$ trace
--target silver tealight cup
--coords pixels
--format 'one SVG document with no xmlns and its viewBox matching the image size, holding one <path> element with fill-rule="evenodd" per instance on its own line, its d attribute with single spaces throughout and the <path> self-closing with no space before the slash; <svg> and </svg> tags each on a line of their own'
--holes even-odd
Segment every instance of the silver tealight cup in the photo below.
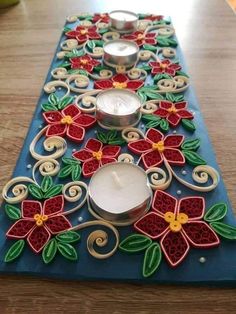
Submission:
<svg viewBox="0 0 236 314">
<path fill-rule="evenodd" d="M 132 12 L 123 10 L 116 10 L 109 13 L 110 23 L 110 25 L 111 29 L 121 33 L 129 33 L 134 31 L 137 29 L 138 21 L 138 15 Z"/>
<path fill-rule="evenodd" d="M 106 90 L 99 93 L 96 99 L 96 117 L 98 122 L 102 127 L 116 129 L 120 130 L 130 126 L 134 126 L 139 122 L 141 115 L 140 108 L 141 110 L 141 101 L 139 97 L 133 92 L 129 90 L 115 88 L 113 89 Z"/>
</svg>

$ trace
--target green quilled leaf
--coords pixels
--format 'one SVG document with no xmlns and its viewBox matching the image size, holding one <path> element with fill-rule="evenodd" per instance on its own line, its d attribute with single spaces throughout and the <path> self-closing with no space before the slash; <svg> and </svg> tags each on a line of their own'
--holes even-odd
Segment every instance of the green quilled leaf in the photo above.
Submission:
<svg viewBox="0 0 236 314">
<path fill-rule="evenodd" d="M 197 152 L 184 150 L 182 152 L 184 155 L 186 159 L 189 164 L 194 166 L 201 165 L 205 165 L 206 163 L 206 162 L 201 156 L 196 153 Z"/>
<path fill-rule="evenodd" d="M 197 139 L 193 139 L 185 140 L 181 146 L 182 150 L 184 150 L 189 151 L 187 150 L 196 151 L 200 146 L 200 139 L 196 138 Z"/>
<path fill-rule="evenodd" d="M 73 231 L 67 231 L 62 233 L 61 233 L 57 235 L 56 234 L 56 238 L 59 242 L 64 243 L 73 243 L 79 241 L 80 237 L 80 236 L 77 232 Z"/>
<path fill-rule="evenodd" d="M 236 240 L 236 227 L 228 225 L 224 223 L 220 222 L 211 222 L 210 225 L 215 232 L 221 236 L 227 239 L 232 240 Z"/>
<path fill-rule="evenodd" d="M 61 193 L 63 186 L 63 184 L 58 184 L 53 186 L 45 193 L 44 198 L 50 198 L 57 195 Z"/>
<path fill-rule="evenodd" d="M 148 86 L 144 86 L 138 89 L 138 92 L 145 92 L 150 91 L 157 90 L 157 86 L 155 85 L 146 85 Z"/>
<path fill-rule="evenodd" d="M 163 119 L 161 119 L 160 122 L 160 124 L 159 124 L 162 131 L 167 132 L 169 129 L 169 122 L 167 120 Z"/>
<path fill-rule="evenodd" d="M 99 139 L 102 143 L 107 144 L 107 137 L 103 132 L 99 132 L 98 130 L 97 135 L 98 141 Z"/>
<path fill-rule="evenodd" d="M 46 245 L 43 250 L 42 255 L 43 260 L 45 264 L 49 264 L 54 258 L 56 256 L 57 250 L 57 243 L 55 239 L 56 238 L 52 238 Z"/>
<path fill-rule="evenodd" d="M 147 115 L 143 115 L 142 118 L 143 120 L 150 121 L 158 121 L 162 119 L 159 117 L 160 116 L 149 114 L 145 114 Z"/>
<path fill-rule="evenodd" d="M 91 52 L 92 52 L 95 47 L 96 46 L 94 41 L 92 40 L 91 40 L 87 42 L 87 45 Z"/>
<path fill-rule="evenodd" d="M 223 219 L 227 213 L 227 205 L 224 203 L 218 203 L 209 208 L 209 209 L 204 216 L 204 220 L 208 222 L 213 222 L 218 221 Z"/>
<path fill-rule="evenodd" d="M 138 91 L 138 93 L 137 93 L 143 103 L 146 101 L 147 101 L 147 97 L 145 93 L 143 92 Z"/>
<path fill-rule="evenodd" d="M 39 200 L 41 200 L 43 198 L 43 194 L 40 187 L 38 185 L 34 184 L 30 184 L 28 187 L 28 189 L 31 195 L 35 198 Z"/>
<path fill-rule="evenodd" d="M 189 77 L 185 72 L 181 71 L 177 71 L 176 74 L 181 76 L 185 76 L 185 77 L 189 78 Z"/>
<path fill-rule="evenodd" d="M 168 47 L 169 46 L 169 42 L 168 39 L 160 36 L 157 37 L 157 42 L 158 46 L 165 47 L 165 46 Z"/>
<path fill-rule="evenodd" d="M 116 130 L 112 130 L 107 133 L 107 138 L 108 140 L 112 140 L 116 138 L 117 134 L 117 131 Z"/>
<path fill-rule="evenodd" d="M 156 82 L 162 79 L 171 79 L 173 78 L 169 75 L 165 73 L 161 73 L 163 74 L 156 74 L 153 79 L 154 79 L 155 83 Z"/>
<path fill-rule="evenodd" d="M 126 143 L 126 141 L 122 138 L 116 138 L 118 139 L 110 140 L 109 139 L 108 144 L 113 145 L 122 145 Z"/>
<path fill-rule="evenodd" d="M 25 245 L 25 241 L 22 239 L 17 241 L 10 247 L 5 256 L 4 261 L 8 263 L 13 261 L 17 258 L 19 257 L 23 250 Z"/>
<path fill-rule="evenodd" d="M 59 101 L 59 98 L 53 93 L 49 95 L 48 100 L 50 104 L 57 105 Z"/>
<path fill-rule="evenodd" d="M 12 220 L 17 220 L 21 218 L 21 212 L 19 208 L 15 206 L 8 204 L 6 204 L 5 207 L 5 212 L 8 217 Z"/>
<path fill-rule="evenodd" d="M 70 31 L 72 31 L 72 29 L 68 27 L 64 27 L 63 32 L 66 33 Z"/>
<path fill-rule="evenodd" d="M 148 128 L 154 128 L 160 125 L 161 121 L 162 120 L 157 120 L 155 121 L 150 121 L 146 124 L 146 128 L 150 129 Z"/>
<path fill-rule="evenodd" d="M 179 102 L 184 101 L 184 95 L 180 94 L 179 95 L 175 95 L 175 102 Z"/>
<path fill-rule="evenodd" d="M 99 34 L 103 34 L 109 31 L 107 30 L 109 29 L 105 28 L 103 29 L 99 29 L 98 32 Z"/>
<path fill-rule="evenodd" d="M 54 104 L 45 103 L 41 105 L 41 108 L 44 109 L 42 110 L 46 112 L 49 111 L 54 111 L 58 110 L 57 106 L 53 105 Z"/>
<path fill-rule="evenodd" d="M 150 98 L 148 99 L 154 100 L 152 99 L 159 100 L 163 100 L 163 96 L 161 94 L 152 92 L 150 91 L 146 91 L 146 96 Z"/>
<path fill-rule="evenodd" d="M 132 234 L 127 237 L 120 243 L 119 248 L 120 250 L 128 253 L 132 253 L 139 252 L 144 250 L 150 246 L 152 242 L 152 240 L 146 236 L 139 234 Z"/>
<path fill-rule="evenodd" d="M 43 180 L 41 184 L 41 190 L 44 194 L 53 184 L 53 181 L 51 177 L 49 176 L 44 176 Z"/>
<path fill-rule="evenodd" d="M 191 132 L 193 132 L 197 129 L 196 128 L 194 124 L 191 120 L 187 119 L 182 119 L 181 122 L 183 127 L 187 130 Z"/>
<path fill-rule="evenodd" d="M 143 49 L 150 51 L 154 51 L 154 53 L 157 49 L 157 47 L 151 45 L 145 44 L 143 45 Z"/>
<path fill-rule="evenodd" d="M 73 165 L 71 165 L 69 164 L 62 168 L 61 169 L 58 175 L 59 178 L 65 178 L 69 176 L 72 172 L 73 169 Z"/>
<path fill-rule="evenodd" d="M 64 157 L 63 156 L 62 161 L 64 164 L 72 165 L 76 164 L 80 164 L 81 163 L 77 160 L 73 158 Z"/>
<path fill-rule="evenodd" d="M 68 74 L 78 74 L 86 76 L 88 76 L 88 74 L 86 70 L 78 69 L 70 69 L 72 70 L 68 70 Z"/>
<path fill-rule="evenodd" d="M 68 96 L 68 97 L 63 98 L 65 99 L 60 100 L 58 105 L 58 109 L 61 109 L 59 110 L 63 109 L 68 105 L 72 103 L 73 103 L 74 98 L 72 96 Z"/>
<path fill-rule="evenodd" d="M 178 44 L 176 40 L 169 38 L 168 39 L 168 44 L 172 47 L 177 47 Z"/>
<path fill-rule="evenodd" d="M 95 46 L 102 47 L 103 47 L 104 43 L 104 41 L 102 40 L 93 40 L 93 41 L 95 44 Z"/>
<path fill-rule="evenodd" d="M 175 102 L 175 98 L 174 94 L 170 93 L 166 93 L 166 99 L 171 102 Z"/>
<path fill-rule="evenodd" d="M 143 276 L 147 278 L 148 277 L 149 277 L 156 271 L 160 264 L 162 257 L 161 249 L 158 243 L 152 243 L 151 246 L 148 247 L 145 253 L 143 265 Z"/>
<path fill-rule="evenodd" d="M 75 181 L 79 179 L 81 174 L 81 166 L 78 164 L 72 166 L 72 170 L 71 177 L 72 175 L 72 180 Z"/>
<path fill-rule="evenodd" d="M 57 246 L 59 251 L 66 259 L 74 261 L 78 259 L 78 256 L 76 251 L 74 247 L 68 243 L 62 243 L 58 242 Z"/>
<path fill-rule="evenodd" d="M 139 69 L 145 70 L 146 71 L 150 71 L 152 69 L 151 66 L 146 65 L 142 65 L 138 67 L 140 68 Z"/>
</svg>

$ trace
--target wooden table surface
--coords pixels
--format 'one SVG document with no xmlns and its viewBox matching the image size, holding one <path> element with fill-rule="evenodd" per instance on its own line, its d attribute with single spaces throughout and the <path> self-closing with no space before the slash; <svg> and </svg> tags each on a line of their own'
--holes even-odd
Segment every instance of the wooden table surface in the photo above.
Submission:
<svg viewBox="0 0 236 314">
<path fill-rule="evenodd" d="M 178 37 L 186 58 L 190 74 L 198 96 L 202 110 L 233 207 L 236 208 L 236 167 L 235 163 L 236 147 L 236 42 L 235 38 L 236 28 L 236 17 L 230 7 L 222 0 L 155 1 L 151 0 L 134 1 L 122 0 L 117 1 L 75 0 L 25 0 L 16 6 L 0 11 L 0 178 L 0 187 L 4 185 L 10 177 L 22 145 L 58 40 L 67 15 L 80 12 L 108 11 L 119 8 L 143 12 L 160 13 L 172 16 Z M 236 305 L 235 290 L 230 288 L 184 287 L 127 284 L 121 284 L 102 282 L 87 283 L 83 282 L 67 282 L 29 278 L 21 276 L 0 276 L 0 313 L 107 313 L 202 313 L 236 313 Z"/>
</svg>

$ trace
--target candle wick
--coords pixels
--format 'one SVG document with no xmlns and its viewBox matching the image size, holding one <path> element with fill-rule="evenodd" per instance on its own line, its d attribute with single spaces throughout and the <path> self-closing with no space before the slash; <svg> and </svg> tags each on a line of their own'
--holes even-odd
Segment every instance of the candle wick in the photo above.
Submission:
<svg viewBox="0 0 236 314">
<path fill-rule="evenodd" d="M 120 180 L 120 179 L 115 171 L 112 171 L 112 176 L 116 185 L 118 186 L 116 187 L 122 188 L 123 186 Z"/>
</svg>

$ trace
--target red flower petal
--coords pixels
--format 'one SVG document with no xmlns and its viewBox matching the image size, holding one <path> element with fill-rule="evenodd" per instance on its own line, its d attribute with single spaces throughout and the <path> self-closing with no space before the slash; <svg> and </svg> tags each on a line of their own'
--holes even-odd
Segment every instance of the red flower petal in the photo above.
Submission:
<svg viewBox="0 0 236 314">
<path fill-rule="evenodd" d="M 157 166 L 162 163 L 163 159 L 161 154 L 160 154 L 158 150 L 154 150 L 146 153 L 142 155 L 142 160 L 146 169 L 148 168 Z"/>
<path fill-rule="evenodd" d="M 145 36 L 145 38 L 155 38 L 156 37 L 156 33 L 147 33 Z"/>
<path fill-rule="evenodd" d="M 116 158 L 119 154 L 121 149 L 120 146 L 108 145 L 106 146 L 104 146 L 102 150 L 103 156 L 106 157 L 111 157 Z"/>
<path fill-rule="evenodd" d="M 156 74 L 164 73 L 163 72 L 163 70 L 159 67 L 153 67 L 151 71 L 151 73 L 155 75 Z"/>
<path fill-rule="evenodd" d="M 6 235 L 9 238 L 24 238 L 35 226 L 35 222 L 34 220 L 26 219 L 21 219 L 17 221 L 16 221 L 7 232 Z"/>
<path fill-rule="evenodd" d="M 88 34 L 89 38 L 92 39 L 100 39 L 101 37 L 97 32 L 89 31 Z"/>
<path fill-rule="evenodd" d="M 63 136 L 66 132 L 67 126 L 66 124 L 62 124 L 58 123 L 56 124 L 48 125 L 46 133 L 46 136 Z"/>
<path fill-rule="evenodd" d="M 96 158 L 95 160 L 94 158 L 84 162 L 82 169 L 82 172 L 84 176 L 84 177 L 88 177 L 92 176 L 92 174 L 100 167 L 100 163 Z"/>
<path fill-rule="evenodd" d="M 151 128 L 150 128 L 146 134 L 146 138 L 152 142 L 153 143 L 158 143 L 158 142 L 163 140 L 164 137 L 162 133 L 155 129 Z"/>
<path fill-rule="evenodd" d="M 123 35 L 122 39 L 123 38 L 129 40 L 135 40 L 137 36 L 136 36 L 132 34 L 133 35 Z"/>
<path fill-rule="evenodd" d="M 155 45 L 157 42 L 155 39 L 151 38 L 145 38 L 145 42 L 146 44 Z"/>
<path fill-rule="evenodd" d="M 145 40 L 143 39 L 139 39 L 141 40 L 137 39 L 136 42 L 136 43 L 138 46 L 142 46 L 145 42 Z"/>
<path fill-rule="evenodd" d="M 171 61 L 167 59 L 163 60 L 160 62 L 165 65 L 168 65 L 168 67 L 171 63 Z"/>
<path fill-rule="evenodd" d="M 149 65 L 152 67 L 156 67 L 160 68 L 160 62 L 152 61 L 154 62 L 149 62 Z"/>
<path fill-rule="evenodd" d="M 156 110 L 153 114 L 160 116 L 162 118 L 166 118 L 169 114 L 169 112 L 167 110 L 159 108 L 159 109 Z"/>
<path fill-rule="evenodd" d="M 77 35 L 76 38 L 79 44 L 81 44 L 87 41 L 88 37 L 87 35 Z"/>
<path fill-rule="evenodd" d="M 75 123 L 83 127 L 88 128 L 95 124 L 97 119 L 92 116 L 87 114 L 82 114 L 80 115 L 76 118 L 74 120 Z"/>
<path fill-rule="evenodd" d="M 192 113 L 186 110 L 180 110 L 176 113 L 182 118 L 187 119 L 193 119 L 194 117 Z"/>
<path fill-rule="evenodd" d="M 56 196 L 46 200 L 44 203 L 43 208 L 43 214 L 49 216 L 57 214 L 63 211 L 64 205 L 64 199 L 63 195 L 58 195 Z"/>
<path fill-rule="evenodd" d="M 97 27 L 95 26 L 91 26 L 86 28 L 89 30 L 87 31 L 92 32 L 96 32 L 97 31 Z"/>
<path fill-rule="evenodd" d="M 134 153 L 139 155 L 140 154 L 150 151 L 152 148 L 152 144 L 143 139 L 139 140 L 136 141 L 132 142 L 131 141 L 128 145 L 128 148 Z"/>
<path fill-rule="evenodd" d="M 122 74 L 118 74 L 114 76 L 113 75 L 112 81 L 115 82 L 123 83 L 128 81 L 128 77 L 126 75 Z"/>
<path fill-rule="evenodd" d="M 88 64 L 93 66 L 97 66 L 101 63 L 99 61 L 92 59 L 88 62 Z"/>
<path fill-rule="evenodd" d="M 179 213 L 184 213 L 188 215 L 189 221 L 199 220 L 200 219 L 204 216 L 205 206 L 205 201 L 203 197 L 195 196 L 191 197 L 187 197 L 183 198 L 179 201 L 178 212 Z"/>
<path fill-rule="evenodd" d="M 41 214 L 42 212 L 42 207 L 40 202 L 38 201 L 28 200 L 24 200 L 22 203 L 22 218 L 33 218 L 35 214 Z"/>
<path fill-rule="evenodd" d="M 47 111 L 49 112 L 45 112 L 44 111 L 43 116 L 46 122 L 50 124 L 54 124 L 61 121 L 62 117 L 63 117 L 61 113 L 58 111 Z"/>
<path fill-rule="evenodd" d="M 83 127 L 81 127 L 75 123 L 74 123 L 70 125 L 69 124 L 67 131 L 67 137 L 71 139 L 71 140 L 79 143 L 80 142 L 84 139 L 85 133 L 85 131 Z"/>
<path fill-rule="evenodd" d="M 98 81 L 95 81 L 94 84 L 94 88 L 96 89 L 100 89 L 104 90 L 105 89 L 109 89 L 113 87 L 113 82 L 110 80 L 102 80 Z"/>
<path fill-rule="evenodd" d="M 71 39 L 75 39 L 77 35 L 78 36 L 80 33 L 76 31 L 70 31 L 64 34 L 68 37 L 67 38 Z"/>
<path fill-rule="evenodd" d="M 72 117 L 72 118 L 76 118 L 76 115 L 77 117 L 80 113 L 81 115 L 81 112 L 76 105 L 72 104 L 66 107 L 62 110 L 62 114 L 65 116 L 68 115 Z"/>
<path fill-rule="evenodd" d="M 164 146 L 169 147 L 173 147 L 175 148 L 180 147 L 180 146 L 184 140 L 184 136 L 182 135 L 167 135 L 164 140 Z"/>
<path fill-rule="evenodd" d="M 171 64 L 167 67 L 173 70 L 177 71 L 181 69 L 181 66 L 178 64 L 173 63 Z"/>
<path fill-rule="evenodd" d="M 178 102 L 174 104 L 175 108 L 178 110 L 182 109 L 186 109 L 187 105 L 187 101 L 181 101 L 183 102 Z"/>
<path fill-rule="evenodd" d="M 80 32 L 82 30 L 86 30 L 87 28 L 85 26 L 79 25 L 76 27 L 76 31 Z"/>
<path fill-rule="evenodd" d="M 84 64 L 80 66 L 80 68 L 85 70 L 90 73 L 91 72 L 93 71 L 93 66 L 92 65 L 88 63 L 89 64 Z"/>
<path fill-rule="evenodd" d="M 160 108 L 168 110 L 169 109 L 173 106 L 173 103 L 169 101 L 160 101 L 159 106 Z"/>
<path fill-rule="evenodd" d="M 163 235 L 168 229 L 169 228 L 169 224 L 161 217 L 157 214 L 153 212 L 150 212 L 137 221 L 134 225 L 134 228 L 139 232 L 151 238 L 152 239 L 156 239 Z"/>
<path fill-rule="evenodd" d="M 185 164 L 185 158 L 183 154 L 182 154 L 180 150 L 173 148 L 166 148 L 163 153 L 164 155 L 164 156 L 169 163 L 169 164 L 176 165 L 181 165 Z"/>
<path fill-rule="evenodd" d="M 194 247 L 199 247 L 204 248 L 216 246 L 220 243 L 220 241 L 218 237 L 214 231 L 207 225 L 207 223 L 200 221 L 194 221 L 196 222 L 191 222 L 184 225 L 182 225 L 184 235 L 188 240 Z"/>
<path fill-rule="evenodd" d="M 172 267 L 174 267 L 181 263 L 186 256 L 190 248 L 190 247 L 184 236 L 183 236 L 181 232 L 176 232 L 168 231 L 164 236 L 160 242 L 161 247 L 164 254 L 167 259 L 167 260 Z"/>
<path fill-rule="evenodd" d="M 47 229 L 43 226 L 41 227 L 37 227 L 33 229 L 30 233 L 27 238 L 28 243 L 35 253 L 39 253 L 43 248 L 49 240 L 51 236 Z"/>
<path fill-rule="evenodd" d="M 100 151 L 103 145 L 100 141 L 92 138 L 90 138 L 87 142 L 85 146 L 85 148 L 93 152 L 97 152 Z"/>
<path fill-rule="evenodd" d="M 136 80 L 127 82 L 127 88 L 132 90 L 136 90 L 143 86 L 144 84 L 144 82 L 142 81 L 137 80 L 135 81 Z"/>
<path fill-rule="evenodd" d="M 181 119 L 177 113 L 170 113 L 167 118 L 167 121 L 173 126 L 177 126 L 181 120 Z"/>
<path fill-rule="evenodd" d="M 45 223 L 45 224 L 47 228 L 52 234 L 56 234 L 63 231 L 67 230 L 72 227 L 70 223 L 66 218 L 64 215 L 58 215 L 56 216 L 50 217 Z"/>
<path fill-rule="evenodd" d="M 142 31 L 137 31 L 132 34 L 137 37 L 140 35 L 144 35 L 144 32 Z"/>
<path fill-rule="evenodd" d="M 93 156 L 93 154 L 89 151 L 85 149 L 82 149 L 72 154 L 73 157 L 83 162 L 92 158 Z"/>
<path fill-rule="evenodd" d="M 165 69 L 164 68 L 164 72 L 172 76 L 176 75 L 175 74 L 175 70 L 168 67 Z"/>
<path fill-rule="evenodd" d="M 152 208 L 156 211 L 161 215 L 163 216 L 166 212 L 172 212 L 176 214 L 177 208 L 177 199 L 172 196 L 169 194 L 163 191 L 157 190 L 154 195 L 153 201 L 152 204 Z"/>
<path fill-rule="evenodd" d="M 102 157 L 101 160 L 101 164 L 102 166 L 109 163 L 115 162 L 118 161 L 114 158 Z"/>
</svg>

